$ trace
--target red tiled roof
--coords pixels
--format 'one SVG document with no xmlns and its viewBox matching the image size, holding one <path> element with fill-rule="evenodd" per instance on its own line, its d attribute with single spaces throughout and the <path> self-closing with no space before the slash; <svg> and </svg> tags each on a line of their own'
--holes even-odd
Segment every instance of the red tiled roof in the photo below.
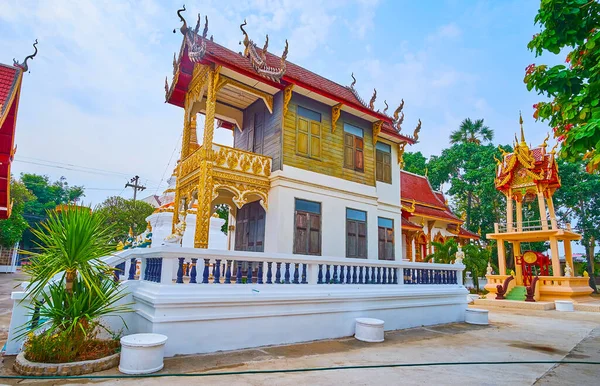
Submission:
<svg viewBox="0 0 600 386">
<path fill-rule="evenodd" d="M 459 229 L 458 237 L 474 239 L 480 239 L 480 236 L 477 234 L 469 231 L 461 227 Z"/>
<path fill-rule="evenodd" d="M 292 83 L 338 102 L 343 103 L 358 110 L 384 121 L 382 131 L 393 137 L 411 144 L 415 143 L 414 139 L 398 133 L 390 123 L 393 118 L 373 110 L 365 106 L 364 102 L 358 99 L 350 89 L 286 60 L 286 72 L 282 79 L 286 83 Z M 213 41 L 206 40 L 206 52 L 205 60 L 216 63 L 273 86 L 281 89 L 286 85 L 272 82 L 256 73 L 249 59 Z M 280 57 L 267 51 L 266 59 L 268 65 L 277 68 L 281 66 Z M 183 107 L 183 95 L 177 94 L 171 97 L 167 102 Z M 191 77 L 187 75 L 179 78 L 178 89 L 186 89 Z M 189 67 L 187 72 L 191 72 L 191 64 L 184 53 L 182 60 L 182 66 Z"/>
<path fill-rule="evenodd" d="M 19 70 L 16 67 L 0 64 L 0 118 L 8 107 L 7 103 L 8 103 L 14 87 L 16 83 L 17 79 L 17 74 Z"/>
<path fill-rule="evenodd" d="M 402 221 L 401 223 L 402 229 L 410 229 L 421 230 L 422 228 L 422 226 L 420 226 L 410 221 L 404 217 L 401 217 Z"/>
<path fill-rule="evenodd" d="M 441 203 L 440 201 L 434 192 L 427 178 L 423 176 L 421 176 L 401 170 L 401 199 L 407 201 L 415 200 L 417 204 L 422 203 L 434 206 L 440 208 L 444 208 L 443 201 Z"/>
<path fill-rule="evenodd" d="M 20 86 L 19 76 L 22 72 L 19 68 L 2 64 L 0 64 L 0 219 L 7 219 L 10 215 L 10 171 L 13 154 L 14 144 L 14 137 L 19 98 Z"/>
<path fill-rule="evenodd" d="M 427 217 L 432 217 L 453 222 L 463 223 L 460 219 L 451 213 L 445 210 L 433 208 L 432 207 L 422 206 L 417 204 L 415 207 L 415 210 L 412 216 L 417 216 L 421 215 Z"/>
</svg>

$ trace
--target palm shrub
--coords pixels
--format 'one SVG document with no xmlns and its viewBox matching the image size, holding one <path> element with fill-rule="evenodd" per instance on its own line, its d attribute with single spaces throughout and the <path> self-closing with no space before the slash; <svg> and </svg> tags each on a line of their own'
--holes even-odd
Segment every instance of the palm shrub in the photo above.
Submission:
<svg viewBox="0 0 600 386">
<path fill-rule="evenodd" d="M 29 309 L 34 322 L 22 326 L 22 335 L 30 329 L 25 347 L 25 355 L 31 360 L 54 362 L 58 359 L 67 361 L 76 360 L 90 350 L 90 345 L 97 346 L 99 341 L 96 337 L 100 330 L 105 329 L 100 322 L 101 317 L 129 311 L 129 305 L 116 305 L 126 295 L 119 284 L 113 280 L 112 269 L 99 258 L 110 254 L 115 250 L 110 241 L 115 237 L 111 227 L 107 227 L 103 215 L 86 207 L 71 206 L 61 212 L 53 211 L 48 212 L 48 219 L 32 232 L 39 240 L 36 251 L 30 253 L 30 264 L 23 269 L 31 277 L 27 288 L 33 301 Z"/>
<path fill-rule="evenodd" d="M 464 248 L 465 256 L 462 263 L 465 265 L 465 272 L 470 270 L 474 286 L 475 286 L 478 292 L 480 291 L 479 282 L 479 277 L 485 276 L 488 262 L 491 258 L 491 251 L 476 244 L 467 244 Z"/>
<path fill-rule="evenodd" d="M 455 239 L 449 237 L 445 242 L 441 243 L 442 242 L 431 241 L 431 244 L 434 248 L 434 252 L 426 257 L 429 259 L 433 258 L 435 263 L 449 264 L 455 259 L 455 255 L 458 249 L 458 245 Z"/>
</svg>

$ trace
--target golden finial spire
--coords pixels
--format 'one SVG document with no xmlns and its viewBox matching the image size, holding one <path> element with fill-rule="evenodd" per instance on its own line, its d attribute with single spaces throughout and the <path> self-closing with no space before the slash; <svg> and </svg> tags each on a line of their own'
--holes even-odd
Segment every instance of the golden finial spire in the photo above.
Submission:
<svg viewBox="0 0 600 386">
<path fill-rule="evenodd" d="M 545 148 L 547 147 L 547 141 L 549 140 L 549 136 L 550 136 L 548 132 L 547 135 L 544 140 L 542 144 L 539 146 Z"/>
<path fill-rule="evenodd" d="M 129 232 L 129 236 L 132 237 L 133 237 L 133 230 L 131 226 L 130 225 Z"/>
<path fill-rule="evenodd" d="M 520 117 L 519 119 L 521 135 L 521 142 L 522 144 L 526 144 L 526 142 L 524 134 L 523 124 L 523 120 L 522 116 L 521 111 L 519 113 Z"/>
</svg>

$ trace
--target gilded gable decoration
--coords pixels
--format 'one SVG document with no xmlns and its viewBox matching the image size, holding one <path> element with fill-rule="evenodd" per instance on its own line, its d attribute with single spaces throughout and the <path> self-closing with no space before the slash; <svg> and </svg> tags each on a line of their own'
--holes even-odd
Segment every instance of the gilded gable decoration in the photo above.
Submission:
<svg viewBox="0 0 600 386">
<path fill-rule="evenodd" d="M 283 99 L 284 97 L 283 106 L 283 116 L 285 117 L 287 113 L 288 109 L 289 103 L 292 97 L 294 84 L 292 83 L 285 87 L 284 92 Z"/>
<path fill-rule="evenodd" d="M 373 144 L 376 144 L 377 140 L 378 137 L 381 131 L 381 129 L 383 125 L 383 121 L 380 120 L 373 123 Z"/>
<path fill-rule="evenodd" d="M 267 34 L 265 43 L 262 49 L 259 49 L 255 43 L 249 38 L 247 33 L 243 27 L 248 24 L 244 19 L 244 23 L 239 26 L 244 36 L 243 44 L 245 48 L 243 54 L 244 57 L 249 58 L 252 66 L 257 73 L 262 76 L 275 82 L 279 83 L 286 72 L 286 60 L 288 52 L 288 42 L 286 38 L 285 48 L 280 59 L 280 68 L 269 66 L 267 62 L 267 56 L 269 39 Z"/>
<path fill-rule="evenodd" d="M 337 122 L 341 114 L 341 109 L 343 105 L 344 104 L 340 103 L 339 104 L 332 106 L 332 133 L 336 132 L 335 131 Z"/>
</svg>

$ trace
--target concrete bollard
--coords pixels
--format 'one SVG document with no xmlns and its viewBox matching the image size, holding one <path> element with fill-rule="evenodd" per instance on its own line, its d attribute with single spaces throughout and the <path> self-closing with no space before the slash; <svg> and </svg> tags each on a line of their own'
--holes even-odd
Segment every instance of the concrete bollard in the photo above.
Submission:
<svg viewBox="0 0 600 386">
<path fill-rule="evenodd" d="M 555 307 L 556 311 L 565 312 L 573 312 L 574 310 L 574 305 L 572 301 L 560 300 L 556 300 L 555 303 Z"/>
<path fill-rule="evenodd" d="M 489 312 L 488 310 L 472 308 L 467 308 L 465 314 L 465 322 L 469 324 L 482 325 L 489 325 L 489 315 L 488 317 Z"/>
<path fill-rule="evenodd" d="M 370 318 L 356 318 L 355 334 L 355 338 L 362 341 L 369 342 L 384 342 L 384 321 L 378 319 Z"/>
<path fill-rule="evenodd" d="M 125 336 L 121 338 L 121 354 L 119 367 L 119 371 L 126 374 L 146 374 L 156 372 L 162 369 L 164 365 L 164 347 L 168 338 L 164 335 L 151 333 L 143 333 Z"/>
</svg>

